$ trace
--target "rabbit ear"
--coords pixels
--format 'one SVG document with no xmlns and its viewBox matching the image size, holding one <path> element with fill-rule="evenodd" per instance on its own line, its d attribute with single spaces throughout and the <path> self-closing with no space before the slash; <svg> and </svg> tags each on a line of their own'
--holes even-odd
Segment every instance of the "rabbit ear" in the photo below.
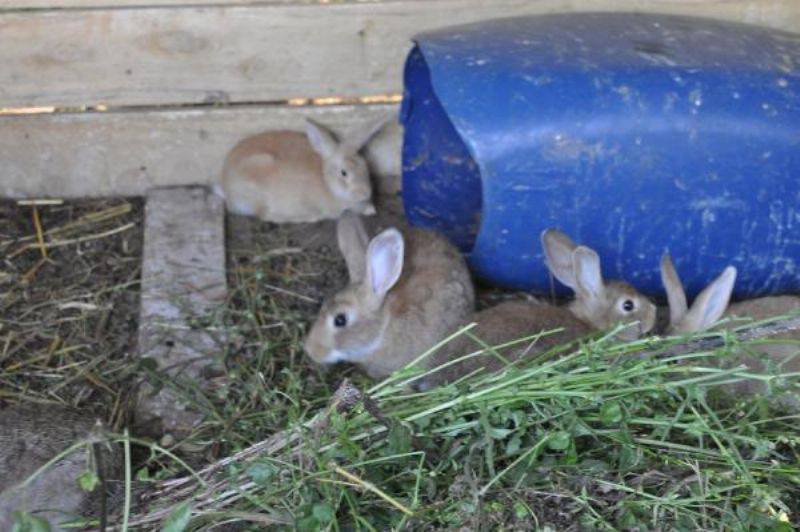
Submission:
<svg viewBox="0 0 800 532">
<path fill-rule="evenodd" d="M 337 225 L 337 239 L 339 248 L 346 262 L 350 280 L 353 283 L 359 283 L 364 279 L 366 266 L 366 255 L 369 241 L 365 227 L 360 217 L 350 211 L 345 211 L 338 220 Z"/>
<path fill-rule="evenodd" d="M 346 151 L 353 154 L 357 153 L 379 132 L 394 118 L 394 114 L 381 117 L 381 118 L 362 127 L 344 140 L 343 145 Z"/>
<path fill-rule="evenodd" d="M 572 259 L 576 285 L 577 285 L 576 291 L 578 295 L 584 298 L 596 300 L 602 297 L 605 289 L 605 284 L 602 277 L 600 258 L 594 250 L 584 246 L 579 246 L 572 252 Z"/>
<path fill-rule="evenodd" d="M 307 118 L 305 124 L 305 133 L 312 147 L 321 157 L 326 158 L 332 156 L 338 148 L 338 143 L 333 135 L 327 128 Z"/>
<path fill-rule="evenodd" d="M 367 250 L 367 276 L 368 287 L 375 300 L 375 304 L 380 304 L 388 291 L 393 287 L 398 280 L 402 271 L 404 255 L 404 241 L 400 232 L 393 227 L 385 230 L 372 239 Z"/>
<path fill-rule="evenodd" d="M 544 230 L 540 236 L 544 251 L 548 268 L 553 275 L 563 284 L 577 291 L 577 285 L 573 265 L 573 253 L 577 246 L 567 235 L 560 231 L 552 228 Z"/>
<path fill-rule="evenodd" d="M 698 295 L 687 314 L 680 324 L 680 332 L 694 332 L 709 328 L 720 319 L 727 308 L 738 271 L 733 266 L 729 266 Z"/>
<path fill-rule="evenodd" d="M 669 254 L 665 253 L 662 257 L 660 265 L 660 270 L 662 283 L 666 292 L 668 302 L 670 326 L 674 328 L 684 319 L 688 310 L 687 300 L 683 286 Z"/>
</svg>

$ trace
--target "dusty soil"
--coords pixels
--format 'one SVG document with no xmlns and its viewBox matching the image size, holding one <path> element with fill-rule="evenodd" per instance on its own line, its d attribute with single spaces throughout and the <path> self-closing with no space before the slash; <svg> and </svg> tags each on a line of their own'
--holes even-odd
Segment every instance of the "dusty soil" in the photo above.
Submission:
<svg viewBox="0 0 800 532">
<path fill-rule="evenodd" d="M 271 270 L 262 287 L 271 296 L 282 295 L 283 302 L 296 309 L 311 319 L 325 297 L 345 286 L 348 281 L 345 265 L 337 246 L 336 235 L 336 222 L 332 220 L 313 223 L 287 224 L 266 223 L 254 218 L 228 214 L 226 231 L 229 275 L 229 286 L 236 286 L 240 282 L 237 273 L 247 273 L 266 261 L 270 261 Z M 383 198 L 378 205 L 378 215 L 363 218 L 369 234 L 373 235 L 390 226 L 402 227 L 406 225 L 399 197 Z M 281 281 L 278 286 L 270 281 Z"/>
<path fill-rule="evenodd" d="M 37 206 L 43 238 L 47 245 L 46 258 L 37 242 L 33 206 L 19 206 L 16 201 L 0 200 L 0 365 L 0 402 L 55 402 L 98 411 L 116 428 L 120 428 L 131 371 L 131 362 L 138 322 L 140 260 L 142 241 L 142 201 L 127 199 L 65 201 L 62 205 Z"/>
</svg>

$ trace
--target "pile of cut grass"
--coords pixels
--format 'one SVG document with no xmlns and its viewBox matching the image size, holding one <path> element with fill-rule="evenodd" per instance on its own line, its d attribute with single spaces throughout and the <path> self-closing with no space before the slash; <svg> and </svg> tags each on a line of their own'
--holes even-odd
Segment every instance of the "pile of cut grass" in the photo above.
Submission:
<svg viewBox="0 0 800 532">
<path fill-rule="evenodd" d="M 267 525 L 304 530 L 473 529 L 668 529 L 786 529 L 800 522 L 799 416 L 777 413 L 766 398 L 730 398 L 719 392 L 746 375 L 740 369 L 721 370 L 703 362 L 747 346 L 728 334 L 720 349 L 660 357 L 680 340 L 656 338 L 618 344 L 610 334 L 554 350 L 496 375 L 478 375 L 426 393 L 412 393 L 406 384 L 417 375 L 411 368 L 377 385 L 352 372 L 322 373 L 301 354 L 305 325 L 314 312 L 321 279 L 342 262 L 330 253 L 293 253 L 290 241 L 279 247 L 272 241 L 267 249 L 284 249 L 282 254 L 252 251 L 247 265 L 234 261 L 233 303 L 222 324 L 234 332 L 228 351 L 230 383 L 195 405 L 206 410 L 206 421 L 183 445 L 206 449 L 205 462 L 192 470 L 154 446 L 151 463 L 131 475 L 147 486 L 148 495 L 116 519 L 135 528 L 212 529 L 223 524 L 254 531 Z M 796 376 L 774 380 L 774 386 L 798 387 Z M 353 379 L 338 387 L 344 374 Z"/>
</svg>

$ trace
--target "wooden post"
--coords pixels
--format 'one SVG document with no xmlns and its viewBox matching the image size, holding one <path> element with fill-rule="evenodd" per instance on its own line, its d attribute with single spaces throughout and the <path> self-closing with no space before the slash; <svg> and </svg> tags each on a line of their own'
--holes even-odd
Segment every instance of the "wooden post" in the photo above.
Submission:
<svg viewBox="0 0 800 532">
<path fill-rule="evenodd" d="M 214 314 L 225 302 L 227 293 L 225 272 L 224 209 L 223 201 L 202 187 L 153 188 L 146 197 L 138 356 L 156 362 L 148 365 L 155 370 L 156 379 L 149 378 L 140 387 L 135 415 L 137 431 L 144 435 L 185 434 L 201 420 L 201 414 L 187 407 L 179 389 L 186 385 L 204 388 L 209 376 L 220 371 L 221 334 L 212 331 Z"/>
</svg>

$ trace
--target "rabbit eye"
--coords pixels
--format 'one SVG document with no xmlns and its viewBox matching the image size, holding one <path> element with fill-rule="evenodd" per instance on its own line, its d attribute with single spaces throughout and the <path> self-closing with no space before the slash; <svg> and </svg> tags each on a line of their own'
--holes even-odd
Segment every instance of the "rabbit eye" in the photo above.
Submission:
<svg viewBox="0 0 800 532">
<path fill-rule="evenodd" d="M 344 169 L 341 170 L 341 175 L 342 177 L 346 177 L 348 176 L 348 172 Z"/>
<path fill-rule="evenodd" d="M 622 305 L 622 309 L 626 312 L 630 312 L 634 310 L 635 308 L 635 304 L 632 300 L 628 299 L 627 299 L 623 301 Z"/>
<path fill-rule="evenodd" d="M 337 313 L 333 320 L 334 327 L 341 328 L 347 325 L 347 318 L 345 314 L 343 313 Z"/>
</svg>

